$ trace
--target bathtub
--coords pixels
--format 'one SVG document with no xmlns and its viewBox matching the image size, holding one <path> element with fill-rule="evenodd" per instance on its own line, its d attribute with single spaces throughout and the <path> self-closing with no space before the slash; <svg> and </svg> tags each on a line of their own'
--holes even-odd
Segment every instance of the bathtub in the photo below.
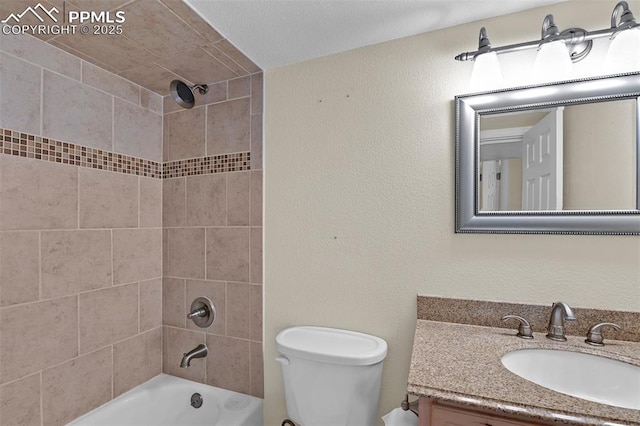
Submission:
<svg viewBox="0 0 640 426">
<path fill-rule="evenodd" d="M 164 374 L 160 374 L 70 423 L 75 426 L 201 426 L 263 426 L 261 399 Z M 201 408 L 193 408 L 191 396 L 195 393 L 201 394 Z"/>
</svg>

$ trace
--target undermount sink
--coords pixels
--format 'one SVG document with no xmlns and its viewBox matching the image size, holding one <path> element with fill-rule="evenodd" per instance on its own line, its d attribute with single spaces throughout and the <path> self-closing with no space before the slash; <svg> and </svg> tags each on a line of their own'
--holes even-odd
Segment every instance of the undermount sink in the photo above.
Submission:
<svg viewBox="0 0 640 426">
<path fill-rule="evenodd" d="M 539 385 L 558 392 L 594 402 L 625 408 L 640 410 L 640 367 L 627 363 L 595 355 L 559 350 L 535 349 L 524 349 L 507 353 L 501 358 L 502 363 L 508 370 L 525 379 Z"/>
</svg>

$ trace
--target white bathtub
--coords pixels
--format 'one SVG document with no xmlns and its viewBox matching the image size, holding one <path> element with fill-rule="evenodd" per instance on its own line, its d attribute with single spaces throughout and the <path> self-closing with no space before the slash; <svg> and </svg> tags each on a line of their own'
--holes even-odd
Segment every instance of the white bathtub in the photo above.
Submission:
<svg viewBox="0 0 640 426">
<path fill-rule="evenodd" d="M 73 421 L 68 425 L 85 426 L 218 426 L 263 426 L 262 407 L 262 399 L 194 382 L 161 373 L 152 379 L 123 394 L 106 404 Z M 202 397 L 202 404 L 200 408 L 191 407 L 191 398 L 194 393 L 199 393 Z"/>
</svg>

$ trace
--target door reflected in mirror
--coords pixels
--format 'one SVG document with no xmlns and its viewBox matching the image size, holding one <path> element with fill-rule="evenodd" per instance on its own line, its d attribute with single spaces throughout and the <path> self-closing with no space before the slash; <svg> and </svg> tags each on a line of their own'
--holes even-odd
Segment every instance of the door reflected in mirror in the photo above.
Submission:
<svg viewBox="0 0 640 426">
<path fill-rule="evenodd" d="M 476 180 L 478 191 L 478 208 L 479 212 L 502 211 L 548 211 L 595 210 L 600 211 L 635 210 L 637 205 L 636 134 L 636 101 L 632 99 L 619 100 L 495 114 L 480 114 L 479 166 Z"/>
</svg>

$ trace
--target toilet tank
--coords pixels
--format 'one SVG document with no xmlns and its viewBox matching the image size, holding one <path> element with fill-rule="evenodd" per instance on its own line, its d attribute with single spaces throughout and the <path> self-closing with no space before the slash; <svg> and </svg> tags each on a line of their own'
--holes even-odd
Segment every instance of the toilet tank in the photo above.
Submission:
<svg viewBox="0 0 640 426">
<path fill-rule="evenodd" d="M 280 354 L 277 360 L 281 363 L 288 417 L 300 426 L 362 426 L 375 425 L 377 421 L 377 408 L 380 390 L 383 362 L 387 352 L 387 343 L 379 337 L 352 331 L 322 327 L 298 326 L 282 330 L 276 337 L 276 347 Z"/>
</svg>

